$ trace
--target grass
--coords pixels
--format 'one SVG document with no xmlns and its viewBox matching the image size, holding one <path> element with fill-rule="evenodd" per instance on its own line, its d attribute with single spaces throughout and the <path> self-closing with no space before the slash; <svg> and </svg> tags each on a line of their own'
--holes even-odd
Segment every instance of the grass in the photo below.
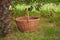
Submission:
<svg viewBox="0 0 60 40">
<path fill-rule="evenodd" d="M 56 16 L 54 22 L 51 23 L 47 20 L 49 20 L 49 18 L 41 17 L 40 20 L 40 24 L 38 30 L 37 30 L 34 32 L 27 32 L 29 33 L 25 32 L 24 33 L 19 31 L 15 23 L 13 22 L 12 21 L 13 25 L 11 28 L 11 30 L 10 34 L 9 34 L 4 38 L 0 36 L 0 40 L 60 40 L 60 27 L 57 26 L 60 26 L 59 24 L 60 24 L 59 20 L 59 16 L 58 19 Z M 50 21 L 51 21 L 51 20 L 50 19 Z"/>
<path fill-rule="evenodd" d="M 0 33 L 0 40 L 60 40 L 60 12 L 57 13 L 55 13 L 55 16 L 54 17 L 43 17 L 43 16 L 40 16 L 40 14 L 38 13 L 37 16 L 40 16 L 40 23 L 37 30 L 35 32 L 22 32 L 18 30 L 17 26 L 14 20 L 12 20 L 12 22 L 11 22 L 12 24 L 11 24 L 12 26 L 11 26 L 11 31 L 10 34 L 8 34 L 6 37 L 3 38 L 1 35 L 1 33 Z M 20 13 L 24 13 L 22 11 L 20 12 L 20 9 L 19 12 L 18 12 L 18 10 L 13 10 L 18 12 L 18 14 L 12 14 L 17 17 L 17 16 L 20 16 Z M 35 10 L 30 13 L 33 13 L 33 14 L 31 14 L 33 16 L 33 14 L 34 14 L 34 16 L 36 16 L 36 14 L 34 14 L 34 13 L 37 13 Z M 47 12 L 45 12 L 46 11 L 41 9 L 44 13 L 47 13 Z M 21 16 L 23 16 L 23 14 L 21 14 Z M 57 10 L 56 8 L 55 8 Z M 54 7 L 53 7 L 54 8 Z M 47 10 L 47 9 L 46 9 Z"/>
</svg>

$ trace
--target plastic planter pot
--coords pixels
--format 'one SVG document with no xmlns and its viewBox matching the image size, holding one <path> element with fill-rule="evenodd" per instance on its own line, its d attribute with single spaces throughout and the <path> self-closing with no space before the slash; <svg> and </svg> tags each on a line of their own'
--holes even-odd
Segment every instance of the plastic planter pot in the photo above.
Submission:
<svg viewBox="0 0 60 40">
<path fill-rule="evenodd" d="M 19 30 L 23 32 L 31 32 L 37 30 L 39 22 L 39 18 L 37 17 L 29 17 L 29 20 L 27 20 L 27 17 L 18 17 L 20 18 L 16 18 L 16 22 Z"/>
</svg>

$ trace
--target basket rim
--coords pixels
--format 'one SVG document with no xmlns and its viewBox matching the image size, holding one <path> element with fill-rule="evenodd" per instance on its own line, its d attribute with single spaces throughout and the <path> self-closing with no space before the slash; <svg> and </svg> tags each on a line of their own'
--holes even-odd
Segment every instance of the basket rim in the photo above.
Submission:
<svg viewBox="0 0 60 40">
<path fill-rule="evenodd" d="M 35 20 L 40 20 L 40 18 L 35 16 L 28 16 L 33 18 L 34 19 L 29 19 L 29 21 L 35 21 L 33 20 L 37 21 Z M 14 20 L 19 21 L 28 21 L 26 19 L 22 19 L 20 18 L 25 18 L 25 16 L 21 17 L 19 17 Z"/>
</svg>

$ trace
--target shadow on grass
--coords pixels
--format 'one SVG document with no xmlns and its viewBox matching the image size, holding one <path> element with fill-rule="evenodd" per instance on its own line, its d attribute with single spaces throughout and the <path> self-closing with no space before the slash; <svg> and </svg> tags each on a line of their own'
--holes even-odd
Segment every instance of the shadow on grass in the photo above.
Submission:
<svg viewBox="0 0 60 40">
<path fill-rule="evenodd" d="M 4 38 L 1 32 L 0 33 L 0 40 L 2 40 Z"/>
</svg>

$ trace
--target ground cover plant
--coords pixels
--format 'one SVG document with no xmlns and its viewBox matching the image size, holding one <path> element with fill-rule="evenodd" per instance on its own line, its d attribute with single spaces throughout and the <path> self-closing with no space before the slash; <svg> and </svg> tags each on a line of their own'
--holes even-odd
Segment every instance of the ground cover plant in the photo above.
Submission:
<svg viewBox="0 0 60 40">
<path fill-rule="evenodd" d="M 9 10 L 9 8 L 10 4 L 11 6 L 12 0 L 0 0 L 0 29 L 2 30 L 0 30 L 2 34 L 2 36 L 5 36 L 9 33 L 10 29 L 10 16 L 12 12 L 13 11 Z"/>
</svg>

